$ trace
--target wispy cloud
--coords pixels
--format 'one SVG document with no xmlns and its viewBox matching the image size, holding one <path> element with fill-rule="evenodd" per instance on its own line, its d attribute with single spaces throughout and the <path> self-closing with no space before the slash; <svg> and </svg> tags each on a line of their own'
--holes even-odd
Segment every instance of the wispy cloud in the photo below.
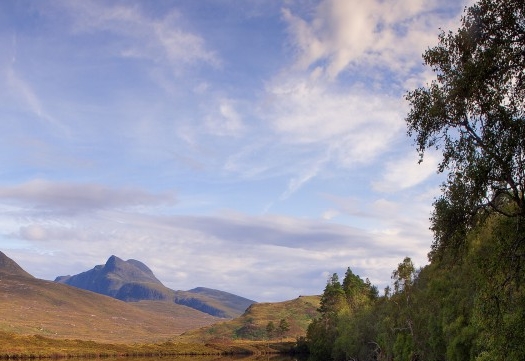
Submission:
<svg viewBox="0 0 525 361">
<path fill-rule="evenodd" d="M 206 118 L 206 127 L 211 134 L 218 136 L 240 136 L 244 132 L 245 128 L 242 118 L 235 106 L 235 102 L 230 99 L 223 98 L 218 100 L 215 111 L 208 114 Z"/>
<path fill-rule="evenodd" d="M 306 165 L 304 168 L 299 170 L 299 174 L 291 179 L 288 184 L 286 191 L 280 196 L 280 201 L 285 200 L 298 190 L 306 183 L 318 175 L 322 168 L 329 159 L 328 155 L 318 159 L 318 160 Z"/>
<path fill-rule="evenodd" d="M 304 147 L 310 150 L 314 147 L 330 156 L 330 160 L 343 167 L 349 167 L 371 161 L 388 148 L 390 142 L 400 135 L 404 127 L 401 100 L 387 95 L 377 94 L 358 86 L 347 89 L 335 89 L 318 82 L 290 79 L 284 83 L 280 77 L 268 87 L 267 113 L 266 117 L 283 143 Z"/>
<path fill-rule="evenodd" d="M 398 0 L 385 2 L 378 0 L 364 2 L 353 0 L 325 0 L 318 5 L 312 18 L 306 20 L 288 8 L 283 8 L 283 18 L 288 23 L 293 45 L 298 53 L 296 65 L 300 69 L 320 72 L 329 79 L 334 79 L 345 70 L 363 67 L 370 69 L 380 67 L 397 70 L 401 75 L 406 74 L 411 68 L 420 64 L 420 55 L 426 46 L 436 39 L 432 34 L 448 20 L 444 15 L 447 9 L 459 9 L 463 5 L 455 1 L 425 1 L 421 0 L 407 1 Z"/>
<path fill-rule="evenodd" d="M 60 7 L 67 10 L 67 14 L 72 20 L 72 27 L 76 33 L 109 33 L 116 37 L 110 48 L 116 56 L 128 57 L 148 60 L 154 63 L 168 63 L 174 73 L 180 74 L 182 65 L 189 65 L 197 63 L 203 63 L 218 67 L 220 63 L 218 55 L 212 51 L 207 49 L 203 38 L 184 29 L 180 26 L 181 20 L 180 14 L 175 10 L 171 10 L 159 17 L 148 16 L 139 5 L 109 5 L 94 1 L 85 1 L 79 2 L 61 1 Z"/>
<path fill-rule="evenodd" d="M 111 188 L 100 184 L 88 183 L 83 184 L 63 182 L 55 182 L 38 179 L 12 186 L 0 186 L 0 199 L 13 202 L 29 208 L 35 207 L 47 212 L 71 213 L 75 214 L 81 212 L 93 211 L 110 208 L 120 208 L 156 205 L 160 204 L 173 203 L 175 199 L 173 194 L 154 194 L 139 189 L 129 188 Z"/>
<path fill-rule="evenodd" d="M 36 118 L 41 120 L 47 126 L 63 135 L 69 135 L 69 129 L 46 110 L 40 97 L 30 84 L 21 77 L 15 70 L 14 64 L 12 64 L 6 68 L 6 84 L 10 91 L 9 96 L 17 103 L 21 103 L 23 108 L 29 110 L 32 116 L 36 116 Z"/>
<path fill-rule="evenodd" d="M 406 189 L 417 185 L 425 181 L 432 175 L 437 173 L 438 159 L 436 156 L 431 153 L 426 154 L 423 162 L 418 163 L 419 156 L 415 151 L 406 155 L 402 158 L 387 163 L 381 179 L 377 181 L 372 181 L 372 188 L 377 191 L 382 192 L 394 192 Z"/>
</svg>

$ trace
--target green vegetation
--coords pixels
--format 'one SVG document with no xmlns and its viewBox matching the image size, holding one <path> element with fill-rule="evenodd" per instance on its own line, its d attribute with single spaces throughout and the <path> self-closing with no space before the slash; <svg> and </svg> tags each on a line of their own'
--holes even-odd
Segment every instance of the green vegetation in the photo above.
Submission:
<svg viewBox="0 0 525 361">
<path fill-rule="evenodd" d="M 310 325 L 304 344 L 316 360 L 392 360 L 399 361 L 478 360 L 525 360 L 525 290 L 522 283 L 525 278 L 525 3 L 521 0 L 481 0 L 467 9 L 458 33 L 440 34 L 439 45 L 424 53 L 424 60 L 438 75 L 429 86 L 408 93 L 411 110 L 407 118 L 409 136 L 414 136 L 421 161 L 428 148 L 442 150 L 443 158 L 438 170 L 449 174 L 442 188 L 443 194 L 434 204 L 431 225 L 435 239 L 429 254 L 430 264 L 417 271 L 409 257 L 405 258 L 392 273 L 393 284 L 379 297 L 374 287 L 348 270 L 342 284 L 335 273 L 329 280 L 321 300 L 321 316 Z"/>
<path fill-rule="evenodd" d="M 233 340 L 242 340 L 257 341 L 270 340 L 272 341 L 277 339 L 291 341 L 299 337 L 304 337 L 308 326 L 314 318 L 318 317 L 319 296 L 302 296 L 296 299 L 288 301 L 276 303 L 257 303 L 250 306 L 243 315 L 235 319 L 229 321 L 221 322 L 200 329 L 188 331 L 176 339 L 182 342 L 197 342 L 201 343 L 214 342 L 229 342 Z"/>
</svg>

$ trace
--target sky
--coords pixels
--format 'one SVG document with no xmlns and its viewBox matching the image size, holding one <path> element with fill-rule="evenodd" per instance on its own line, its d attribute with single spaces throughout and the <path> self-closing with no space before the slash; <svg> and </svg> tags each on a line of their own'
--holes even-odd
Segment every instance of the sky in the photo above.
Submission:
<svg viewBox="0 0 525 361">
<path fill-rule="evenodd" d="M 407 255 L 418 267 L 425 266 L 433 238 L 428 226 L 433 203 L 446 176 L 437 173 L 440 153 L 427 152 L 421 164 L 404 122 L 410 108 L 404 98 L 406 92 L 428 84 L 436 75 L 423 64 L 422 53 L 437 43 L 440 30 L 457 30 L 466 2 L 455 0 L 194 0 L 124 1 L 17 0 L 0 3 L 0 250 L 36 277 L 53 281 L 57 276 L 77 274 L 104 263 L 112 255 L 145 263 L 166 286 L 179 291 L 201 286 L 226 291 L 261 302 L 277 302 L 322 292 L 330 275 L 337 272 L 342 279 L 347 268 L 382 289 L 391 283 L 391 273 Z"/>
</svg>

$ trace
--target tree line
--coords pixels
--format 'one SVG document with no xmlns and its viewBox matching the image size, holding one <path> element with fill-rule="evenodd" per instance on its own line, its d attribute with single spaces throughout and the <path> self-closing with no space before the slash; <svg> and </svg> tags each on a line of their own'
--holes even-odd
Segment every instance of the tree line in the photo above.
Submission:
<svg viewBox="0 0 525 361">
<path fill-rule="evenodd" d="M 430 225 L 435 237 L 429 255 L 429 265 L 416 270 L 410 258 L 405 258 L 392 273 L 392 287 L 387 287 L 381 296 L 375 287 L 348 269 L 341 283 L 336 273 L 329 279 L 322 297 L 319 317 L 309 327 L 306 338 L 300 341 L 315 360 L 393 360 L 397 361 L 434 360 L 525 360 L 525 291 L 523 285 L 525 278 L 525 2 L 521 0 L 481 0 L 466 9 L 457 32 L 441 32 L 437 46 L 428 49 L 423 56 L 426 65 L 430 66 L 436 75 L 431 83 L 407 93 L 406 98 L 411 107 L 406 119 L 409 136 L 413 138 L 422 162 L 428 149 L 441 150 L 442 158 L 437 171 L 447 174 L 440 197 L 435 200 Z"/>
</svg>

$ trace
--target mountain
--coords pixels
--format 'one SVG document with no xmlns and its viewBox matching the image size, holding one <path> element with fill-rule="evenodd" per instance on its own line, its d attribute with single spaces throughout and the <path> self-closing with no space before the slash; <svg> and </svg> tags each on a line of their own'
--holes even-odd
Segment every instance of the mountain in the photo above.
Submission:
<svg viewBox="0 0 525 361">
<path fill-rule="evenodd" d="M 272 303 L 257 303 L 250 306 L 243 315 L 232 320 L 217 323 L 198 329 L 191 330 L 178 337 L 177 340 L 183 342 L 198 342 L 205 343 L 209 342 L 230 341 L 235 339 L 254 340 L 265 340 L 275 338 L 295 338 L 306 335 L 307 328 L 313 319 L 319 316 L 318 309 L 320 305 L 320 296 L 301 296 L 296 299 L 282 302 Z M 277 330 L 281 320 L 285 320 L 289 327 L 287 331 L 281 334 Z M 267 326 L 269 322 L 272 322 L 276 328 L 275 332 L 269 336 L 267 332 Z"/>
<path fill-rule="evenodd" d="M 140 262 L 132 259 L 125 261 L 113 255 L 107 261 L 104 265 L 98 265 L 88 271 L 72 276 L 60 276 L 55 279 L 55 282 L 68 284 L 80 288 L 109 296 L 125 301 L 154 300 L 169 300 L 174 298 L 173 291 L 164 286 L 147 266 Z"/>
<path fill-rule="evenodd" d="M 22 269 L 19 265 L 0 251 L 0 331 L 31 335 L 35 334 L 49 337 L 125 343 L 142 342 L 153 342 L 171 339 L 185 331 L 214 323 L 221 319 L 182 305 L 158 301 L 145 301 L 128 303 L 107 296 L 58 283 L 37 279 Z"/>
<path fill-rule="evenodd" d="M 56 278 L 55 282 L 62 283 L 88 290 L 129 302 L 152 300 L 169 302 L 187 306 L 216 317 L 227 318 L 234 318 L 240 316 L 254 301 L 226 292 L 201 287 L 186 291 L 175 291 L 165 286 L 158 280 L 147 266 L 139 261 L 132 259 L 125 261 L 113 255 L 107 261 L 104 265 L 98 265 L 88 271 L 72 276 L 61 276 Z"/>
<path fill-rule="evenodd" d="M 201 287 L 199 287 L 188 291 L 175 291 L 175 295 L 174 302 L 178 304 L 185 305 L 191 307 L 218 317 L 227 318 L 234 318 L 239 316 L 251 305 L 256 302 L 227 292 Z"/>
<path fill-rule="evenodd" d="M 26 277 L 33 277 L 19 266 L 18 264 L 4 254 L 4 253 L 0 251 L 0 273 L 15 275 Z"/>
</svg>

